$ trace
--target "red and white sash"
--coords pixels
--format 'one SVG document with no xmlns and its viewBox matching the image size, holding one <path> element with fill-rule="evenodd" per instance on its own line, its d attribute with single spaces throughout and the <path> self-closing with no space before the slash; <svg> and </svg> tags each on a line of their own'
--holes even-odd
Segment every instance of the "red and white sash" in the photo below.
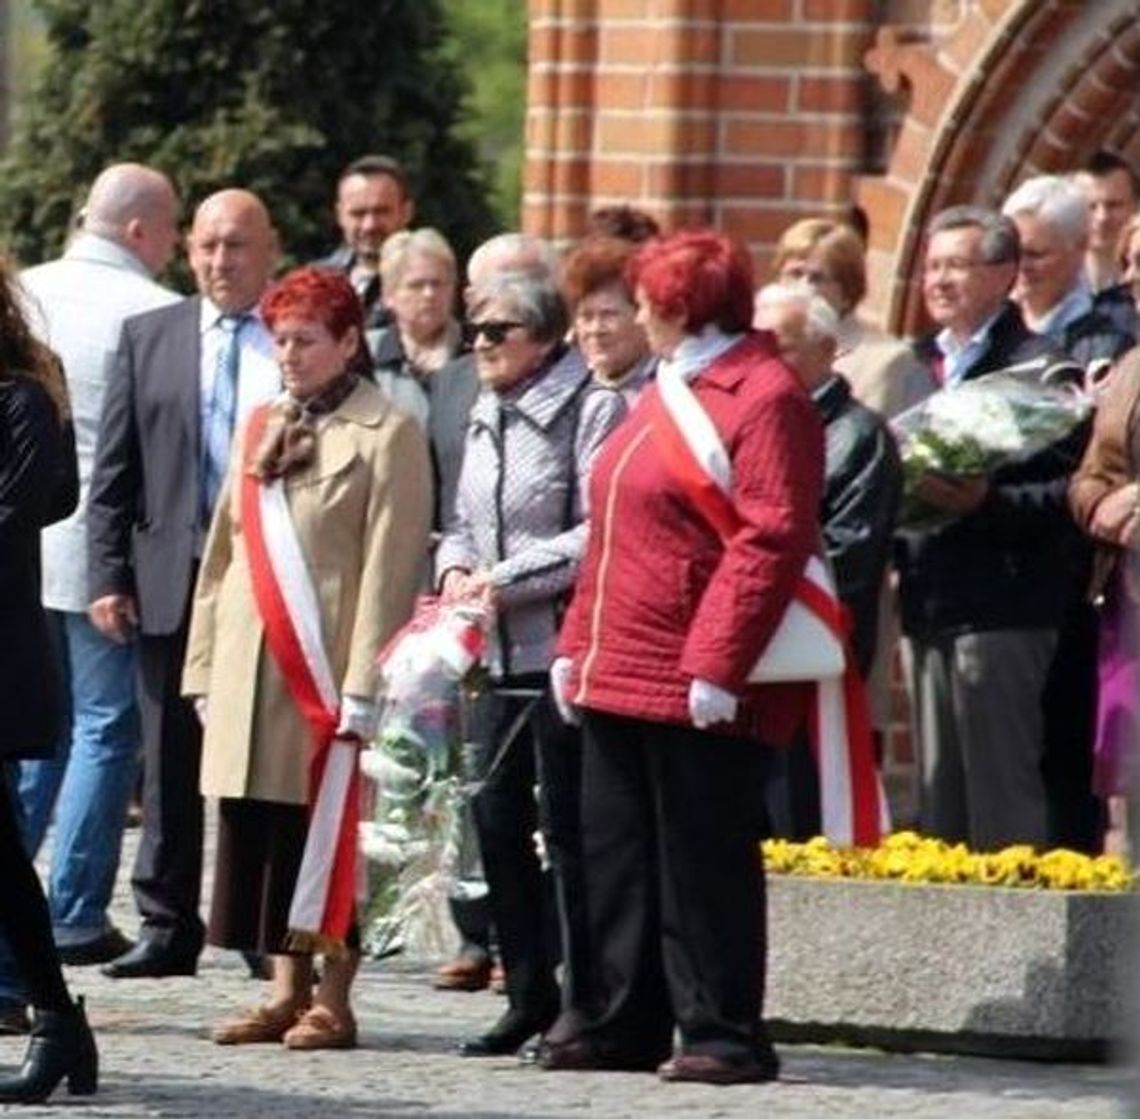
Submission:
<svg viewBox="0 0 1140 1119">
<path fill-rule="evenodd" d="M 281 480 L 262 481 L 246 468 L 241 479 L 241 512 L 255 602 L 264 627 L 266 645 L 296 706 L 313 734 L 313 747 L 309 776 L 309 828 L 288 917 L 290 944 L 302 949 L 334 950 L 343 945 L 355 911 L 357 887 L 357 842 L 360 786 L 357 745 L 334 736 L 339 720 L 340 699 L 322 636 L 319 602 L 294 526 Z M 261 444 L 270 410 L 265 405 L 251 414 L 245 444 L 252 454 Z"/>
<path fill-rule="evenodd" d="M 816 680 L 816 703 L 810 719 L 811 738 L 819 772 L 822 826 L 825 836 L 840 846 L 875 846 L 890 827 L 888 810 L 873 751 L 870 717 L 863 683 L 851 654 L 842 603 L 809 579 L 802 576 L 795 597 L 833 632 L 847 650 L 843 677 Z M 741 528 L 741 520 L 731 498 L 732 480 L 731 462 L 711 418 L 679 372 L 663 363 L 658 367 L 653 426 L 656 441 L 668 467 L 698 509 L 725 543 Z"/>
</svg>

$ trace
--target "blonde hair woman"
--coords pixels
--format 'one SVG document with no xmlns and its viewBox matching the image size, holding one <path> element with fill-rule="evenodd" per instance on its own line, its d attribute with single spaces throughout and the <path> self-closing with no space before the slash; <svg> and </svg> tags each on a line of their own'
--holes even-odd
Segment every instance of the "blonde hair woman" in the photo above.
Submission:
<svg viewBox="0 0 1140 1119">
<path fill-rule="evenodd" d="M 889 335 L 861 319 L 856 312 L 867 291 L 864 243 L 852 229 L 837 221 L 815 218 L 801 220 L 786 229 L 778 242 L 772 268 L 773 278 L 785 282 L 807 282 L 826 298 L 841 318 L 835 371 L 844 375 L 851 385 L 854 396 L 863 404 L 889 417 L 918 402 L 935 388 L 908 344 Z"/>
</svg>

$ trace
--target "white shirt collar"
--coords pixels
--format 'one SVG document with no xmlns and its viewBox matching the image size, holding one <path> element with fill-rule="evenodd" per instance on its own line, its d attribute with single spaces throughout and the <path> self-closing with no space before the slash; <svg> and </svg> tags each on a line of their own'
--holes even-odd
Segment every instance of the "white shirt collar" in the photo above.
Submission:
<svg viewBox="0 0 1140 1119">
<path fill-rule="evenodd" d="M 957 383 L 972 363 L 983 351 L 992 327 L 1005 308 L 1002 307 L 980 326 L 964 343 L 948 328 L 939 331 L 934 340 L 937 347 L 943 358 L 944 380 L 949 384 Z"/>
<path fill-rule="evenodd" d="M 1090 312 L 1093 306 L 1093 298 L 1086 280 L 1082 276 L 1075 285 L 1047 312 L 1030 324 L 1036 333 L 1059 337 L 1069 325 Z"/>
<path fill-rule="evenodd" d="M 679 375 L 687 382 L 692 380 L 726 351 L 739 342 L 743 335 L 738 333 L 728 334 L 722 331 L 714 324 L 707 324 L 699 334 L 686 334 L 669 358 L 663 358 L 660 365 Z"/>
<path fill-rule="evenodd" d="M 206 296 L 201 296 L 199 327 L 201 334 L 205 334 L 218 325 L 219 321 L 230 312 L 224 312 Z M 248 315 L 264 326 L 258 305 L 255 304 L 243 313 Z"/>
</svg>

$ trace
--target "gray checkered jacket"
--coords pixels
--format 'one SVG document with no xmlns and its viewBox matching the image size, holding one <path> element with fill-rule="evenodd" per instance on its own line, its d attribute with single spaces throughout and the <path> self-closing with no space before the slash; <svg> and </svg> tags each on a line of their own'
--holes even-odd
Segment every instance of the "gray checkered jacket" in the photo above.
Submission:
<svg viewBox="0 0 1140 1119">
<path fill-rule="evenodd" d="M 621 395 L 594 382 L 576 348 L 563 352 L 545 372 L 502 394 L 483 388 L 471 411 L 455 508 L 436 555 L 437 581 L 450 569 L 490 570 L 501 603 L 497 627 L 492 628 L 490 666 L 495 678 L 546 671 L 551 661 L 563 603 L 573 584 L 586 539 L 588 469 L 600 444 L 627 412 Z"/>
</svg>

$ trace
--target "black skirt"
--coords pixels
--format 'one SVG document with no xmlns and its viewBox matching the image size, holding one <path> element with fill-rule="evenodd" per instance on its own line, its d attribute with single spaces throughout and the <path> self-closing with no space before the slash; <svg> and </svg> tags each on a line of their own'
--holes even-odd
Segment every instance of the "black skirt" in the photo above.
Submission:
<svg viewBox="0 0 1140 1119">
<path fill-rule="evenodd" d="M 306 806 L 237 798 L 220 800 L 215 874 L 207 935 L 209 944 L 227 949 L 285 955 L 289 908 L 302 859 L 308 827 Z"/>
<path fill-rule="evenodd" d="M 308 833 L 308 806 L 239 798 L 222 798 L 219 803 L 218 833 L 215 872 L 207 934 L 208 943 L 217 947 L 273 955 L 308 955 L 286 948 L 289 911 Z M 344 940 L 351 951 L 359 951 L 361 944 L 359 925 L 355 917 Z"/>
</svg>

